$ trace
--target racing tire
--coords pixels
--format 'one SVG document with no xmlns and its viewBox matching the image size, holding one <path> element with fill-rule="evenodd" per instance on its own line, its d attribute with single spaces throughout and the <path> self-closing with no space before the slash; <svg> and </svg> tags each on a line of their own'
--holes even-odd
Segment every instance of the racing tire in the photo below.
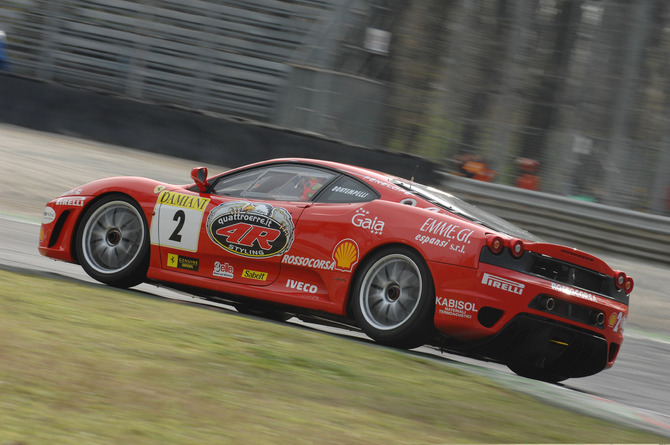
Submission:
<svg viewBox="0 0 670 445">
<path fill-rule="evenodd" d="M 113 194 L 99 200 L 86 210 L 80 221 L 76 235 L 75 244 L 78 261 L 87 274 L 96 280 L 115 287 L 128 288 L 141 283 L 145 280 L 149 262 L 149 245 L 148 226 L 143 211 L 136 202 L 125 195 Z"/>
<path fill-rule="evenodd" d="M 360 328 L 376 342 L 398 348 L 409 349 L 424 345 L 436 331 L 434 326 L 435 298 L 433 281 L 428 268 L 422 257 L 412 249 L 400 246 L 393 246 L 381 250 L 366 259 L 357 274 L 352 293 L 353 313 Z"/>
</svg>

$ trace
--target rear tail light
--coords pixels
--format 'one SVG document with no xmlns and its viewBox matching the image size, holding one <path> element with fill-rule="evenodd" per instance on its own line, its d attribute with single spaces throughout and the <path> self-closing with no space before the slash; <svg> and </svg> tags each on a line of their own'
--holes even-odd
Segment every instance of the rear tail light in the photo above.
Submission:
<svg viewBox="0 0 670 445">
<path fill-rule="evenodd" d="M 486 242 L 489 249 L 492 253 L 496 255 L 503 251 L 504 245 L 504 241 L 502 237 L 495 235 L 489 235 Z"/>
<path fill-rule="evenodd" d="M 614 277 L 615 283 L 615 284 L 618 289 L 623 289 L 625 286 L 626 281 L 627 277 L 625 273 L 620 271 L 616 273 Z"/>
<path fill-rule="evenodd" d="M 525 247 L 523 241 L 522 241 L 518 239 L 512 239 L 509 245 L 511 255 L 515 258 L 520 258 L 523 254 L 525 251 Z"/>
<path fill-rule="evenodd" d="M 632 291 L 634 287 L 634 281 L 632 277 L 629 276 L 625 278 L 624 289 L 627 294 L 630 294 Z"/>
</svg>

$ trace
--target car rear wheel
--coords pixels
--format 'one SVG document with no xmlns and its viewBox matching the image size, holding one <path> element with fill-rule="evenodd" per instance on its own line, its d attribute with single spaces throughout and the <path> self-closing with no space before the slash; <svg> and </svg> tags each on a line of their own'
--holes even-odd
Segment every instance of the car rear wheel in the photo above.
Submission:
<svg viewBox="0 0 670 445">
<path fill-rule="evenodd" d="M 149 243 L 147 225 L 144 215 L 138 204 L 125 195 L 114 194 L 106 197 L 95 203 L 84 213 L 78 228 L 76 238 L 76 248 L 78 259 L 82 267 L 92 278 L 109 285 L 125 288 L 139 284 L 145 280 L 149 257 Z"/>
<path fill-rule="evenodd" d="M 398 246 L 378 251 L 366 260 L 357 276 L 352 294 L 354 315 L 359 325 L 368 336 L 380 343 L 401 348 L 413 348 L 426 343 L 435 331 L 433 320 L 435 307 L 433 284 L 428 268 L 421 256 L 411 249 Z"/>
</svg>

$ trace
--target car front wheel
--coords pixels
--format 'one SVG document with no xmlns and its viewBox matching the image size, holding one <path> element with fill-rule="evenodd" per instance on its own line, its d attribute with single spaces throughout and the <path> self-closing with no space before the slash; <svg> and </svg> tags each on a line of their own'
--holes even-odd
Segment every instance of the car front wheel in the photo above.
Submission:
<svg viewBox="0 0 670 445">
<path fill-rule="evenodd" d="M 83 268 L 92 278 L 109 285 L 124 288 L 131 287 L 141 283 L 145 279 L 149 257 L 149 241 L 146 221 L 140 206 L 127 196 L 114 194 L 106 197 L 95 203 L 84 213 L 78 228 L 76 238 L 76 248 L 78 260 Z"/>
<path fill-rule="evenodd" d="M 401 348 L 414 348 L 426 343 L 435 331 L 433 320 L 435 307 L 433 282 L 427 266 L 419 254 L 412 250 L 401 246 L 396 246 L 378 251 L 366 260 L 357 276 L 352 294 L 354 315 L 359 325 L 368 336 L 380 343 Z"/>
</svg>

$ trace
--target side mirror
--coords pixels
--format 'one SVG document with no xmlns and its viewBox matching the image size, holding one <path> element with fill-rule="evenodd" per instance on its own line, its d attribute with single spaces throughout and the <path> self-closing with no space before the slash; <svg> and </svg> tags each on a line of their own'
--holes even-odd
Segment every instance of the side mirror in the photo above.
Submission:
<svg viewBox="0 0 670 445">
<path fill-rule="evenodd" d="M 195 167 L 191 172 L 191 177 L 200 192 L 206 192 L 210 182 L 207 181 L 208 172 L 207 168 L 203 167 Z"/>
</svg>

